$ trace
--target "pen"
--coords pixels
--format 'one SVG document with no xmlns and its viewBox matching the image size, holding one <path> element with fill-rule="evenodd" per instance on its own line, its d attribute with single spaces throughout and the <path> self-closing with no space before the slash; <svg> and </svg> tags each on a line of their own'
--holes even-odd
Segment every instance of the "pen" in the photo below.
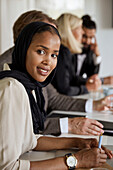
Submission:
<svg viewBox="0 0 113 170">
<path fill-rule="evenodd" d="M 102 140 L 103 137 L 102 134 L 99 136 L 99 141 L 98 148 L 101 148 Z"/>
</svg>

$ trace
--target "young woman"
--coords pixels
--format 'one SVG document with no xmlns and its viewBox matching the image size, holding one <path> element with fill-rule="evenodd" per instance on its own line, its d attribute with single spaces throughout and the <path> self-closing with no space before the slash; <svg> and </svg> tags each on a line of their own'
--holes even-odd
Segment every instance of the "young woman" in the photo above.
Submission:
<svg viewBox="0 0 113 170">
<path fill-rule="evenodd" d="M 81 54 L 82 50 L 82 37 L 83 33 L 82 26 L 82 19 L 81 19 L 76 16 L 72 14 L 67 13 L 63 13 L 57 20 L 59 33 L 60 33 L 62 40 L 61 39 L 62 46 L 61 44 L 59 55 L 60 55 L 60 59 L 59 59 L 57 71 L 53 80 L 52 83 L 59 93 L 65 94 L 69 96 L 76 96 L 76 95 L 88 93 L 89 90 L 94 90 L 98 89 L 99 86 L 100 88 L 101 82 L 97 75 L 94 75 L 93 77 L 89 77 L 91 76 L 94 74 L 96 74 L 95 69 L 96 66 L 92 63 L 94 62 L 90 60 L 89 64 L 87 64 L 87 69 L 86 67 L 84 68 L 82 64 L 85 62 L 85 55 L 83 55 Z M 92 79 L 94 83 L 90 83 L 87 80 L 88 77 Z M 89 73 L 87 79 L 85 76 L 83 75 L 87 73 L 87 70 Z"/>
<path fill-rule="evenodd" d="M 11 71 L 4 71 L 0 73 L 0 156 L 0 169 L 54 169 L 66 169 L 69 165 L 65 160 L 71 155 L 69 154 L 63 157 L 48 160 L 44 161 L 39 161 L 33 162 L 21 160 L 19 159 L 20 155 L 24 153 L 33 149 L 36 150 L 45 150 L 64 149 L 73 147 L 77 147 L 84 150 L 82 150 L 71 156 L 73 159 L 73 165 L 71 164 L 72 168 L 77 167 L 87 167 L 98 166 L 102 164 L 106 161 L 107 156 L 104 151 L 106 151 L 111 158 L 113 154 L 109 151 L 100 149 L 96 148 L 98 144 L 95 139 L 67 138 L 57 138 L 45 137 L 38 135 L 38 140 L 35 134 L 39 134 L 39 130 L 43 130 L 43 126 L 45 117 L 44 104 L 44 99 L 42 93 L 41 88 L 47 85 L 51 80 L 54 75 L 58 57 L 60 44 L 60 37 L 58 32 L 56 28 L 48 24 L 41 22 L 33 22 L 25 27 L 19 36 L 16 42 L 12 57 L 12 64 L 10 65 Z"/>
<path fill-rule="evenodd" d="M 45 109 L 46 111 L 57 110 L 80 111 L 84 112 L 85 111 L 90 112 L 86 110 L 85 109 L 87 104 L 87 100 L 83 99 L 76 99 L 66 95 L 63 95 L 57 92 L 55 88 L 50 84 L 44 88 L 43 89 L 43 93 L 45 100 Z M 88 135 L 99 135 L 103 133 L 102 127 L 104 127 L 98 121 L 86 118 L 80 117 L 76 118 L 68 118 L 65 123 L 65 127 L 67 127 L 67 133 L 72 133 Z M 18 19 L 15 22 L 13 26 L 13 32 L 14 44 L 15 44 L 17 37 L 24 27 L 32 22 L 42 21 L 50 24 L 56 27 L 57 27 L 56 22 L 56 21 L 45 14 L 42 11 L 32 10 L 24 13 L 20 15 Z M 63 134 L 65 129 L 61 128 L 60 124 L 61 124 L 60 118 L 47 118 L 44 123 L 44 127 L 43 134 L 47 134 L 58 135 L 62 132 Z M 12 47 L 3 54 L 0 57 L 0 70 L 3 66 L 4 62 L 9 63 L 13 62 L 12 61 L 12 56 L 13 48 L 15 47 Z M 97 101 L 93 101 L 93 108 L 95 108 L 95 110 L 103 110 L 104 106 L 108 109 L 110 99 L 111 98 L 107 97 L 102 100 Z M 61 120 L 65 120 L 65 118 Z M 79 121 L 79 125 L 78 127 L 78 123 Z"/>
</svg>

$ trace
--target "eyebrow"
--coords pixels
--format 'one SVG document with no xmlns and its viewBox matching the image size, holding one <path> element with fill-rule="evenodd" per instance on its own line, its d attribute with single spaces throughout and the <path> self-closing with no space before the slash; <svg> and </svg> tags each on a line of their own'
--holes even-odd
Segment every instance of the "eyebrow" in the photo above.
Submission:
<svg viewBox="0 0 113 170">
<path fill-rule="evenodd" d="M 84 37 L 89 38 L 93 38 L 95 36 L 88 36 L 85 34 L 83 34 Z"/>
<path fill-rule="evenodd" d="M 41 47 L 48 50 L 50 49 L 42 45 L 38 45 L 35 47 Z M 59 52 L 59 50 L 54 50 L 54 52 Z"/>
</svg>

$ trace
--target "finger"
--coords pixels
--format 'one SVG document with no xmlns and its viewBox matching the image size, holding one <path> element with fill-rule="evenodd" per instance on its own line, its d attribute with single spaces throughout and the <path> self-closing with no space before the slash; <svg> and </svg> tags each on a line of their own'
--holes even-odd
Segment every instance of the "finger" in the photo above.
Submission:
<svg viewBox="0 0 113 170">
<path fill-rule="evenodd" d="M 97 135 L 97 132 L 89 128 L 88 127 L 87 132 L 89 135 Z"/>
<path fill-rule="evenodd" d="M 94 121 L 92 118 L 91 123 L 101 128 L 105 127 L 103 125 L 103 123 L 102 125 L 99 121 L 95 120 Z"/>
<path fill-rule="evenodd" d="M 91 134 L 91 129 L 93 134 L 99 134 L 104 133 L 104 130 L 102 129 L 103 127 L 103 125 L 99 122 L 95 120 L 90 120 L 91 124 L 89 124 L 89 125 L 88 129 L 89 127 L 88 132 L 90 132 Z"/>
<path fill-rule="evenodd" d="M 95 45 L 97 45 L 96 35 L 95 37 L 94 35 Z"/>
<path fill-rule="evenodd" d="M 113 154 L 111 150 L 107 149 L 106 148 L 105 153 L 109 156 L 107 157 L 112 158 L 113 156 Z"/>
<path fill-rule="evenodd" d="M 103 130 L 97 126 L 96 125 L 92 125 L 88 128 L 98 133 L 99 134 L 103 134 L 104 132 L 104 130 Z"/>
<path fill-rule="evenodd" d="M 107 155 L 109 159 L 112 159 L 113 157 L 113 153 L 111 152 L 106 152 Z"/>
<path fill-rule="evenodd" d="M 108 106 L 103 106 L 98 110 L 101 111 L 108 111 L 109 110 Z"/>
<path fill-rule="evenodd" d="M 101 159 L 107 159 L 107 154 L 105 154 L 101 153 L 100 158 Z"/>
<path fill-rule="evenodd" d="M 100 134 L 104 133 L 104 130 L 103 130 L 97 126 L 93 125 L 92 124 L 89 128 L 89 129 L 98 134 Z"/>
<path fill-rule="evenodd" d="M 88 128 L 87 131 L 88 134 L 91 135 L 95 135 L 99 136 L 100 134 L 100 133 L 92 129 Z"/>
<path fill-rule="evenodd" d="M 106 159 L 100 159 L 99 163 L 100 162 L 101 163 L 105 163 L 106 161 Z"/>
<path fill-rule="evenodd" d="M 102 148 L 110 159 L 113 157 L 113 155 L 112 151 L 106 148 L 102 145 Z"/>
<path fill-rule="evenodd" d="M 98 152 L 102 154 L 105 154 L 105 150 L 101 149 L 103 148 L 98 148 Z"/>
</svg>

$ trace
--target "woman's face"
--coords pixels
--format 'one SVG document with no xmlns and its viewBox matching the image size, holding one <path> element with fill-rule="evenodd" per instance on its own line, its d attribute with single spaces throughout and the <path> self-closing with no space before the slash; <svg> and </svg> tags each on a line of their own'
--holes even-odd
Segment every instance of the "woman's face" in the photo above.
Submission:
<svg viewBox="0 0 113 170">
<path fill-rule="evenodd" d="M 41 82 L 45 81 L 48 76 L 49 76 L 52 71 L 56 66 L 57 62 L 57 57 L 59 53 L 60 43 L 60 37 L 59 39 L 58 35 L 50 33 L 51 32 L 45 31 L 47 32 L 39 33 L 38 35 L 38 33 L 34 36 L 30 45 L 27 52 L 26 59 L 26 68 L 28 73 L 37 81 Z"/>
<path fill-rule="evenodd" d="M 80 43 L 82 42 L 83 31 L 82 26 L 78 26 L 78 27 L 72 30 L 72 32 L 76 40 Z"/>
</svg>

